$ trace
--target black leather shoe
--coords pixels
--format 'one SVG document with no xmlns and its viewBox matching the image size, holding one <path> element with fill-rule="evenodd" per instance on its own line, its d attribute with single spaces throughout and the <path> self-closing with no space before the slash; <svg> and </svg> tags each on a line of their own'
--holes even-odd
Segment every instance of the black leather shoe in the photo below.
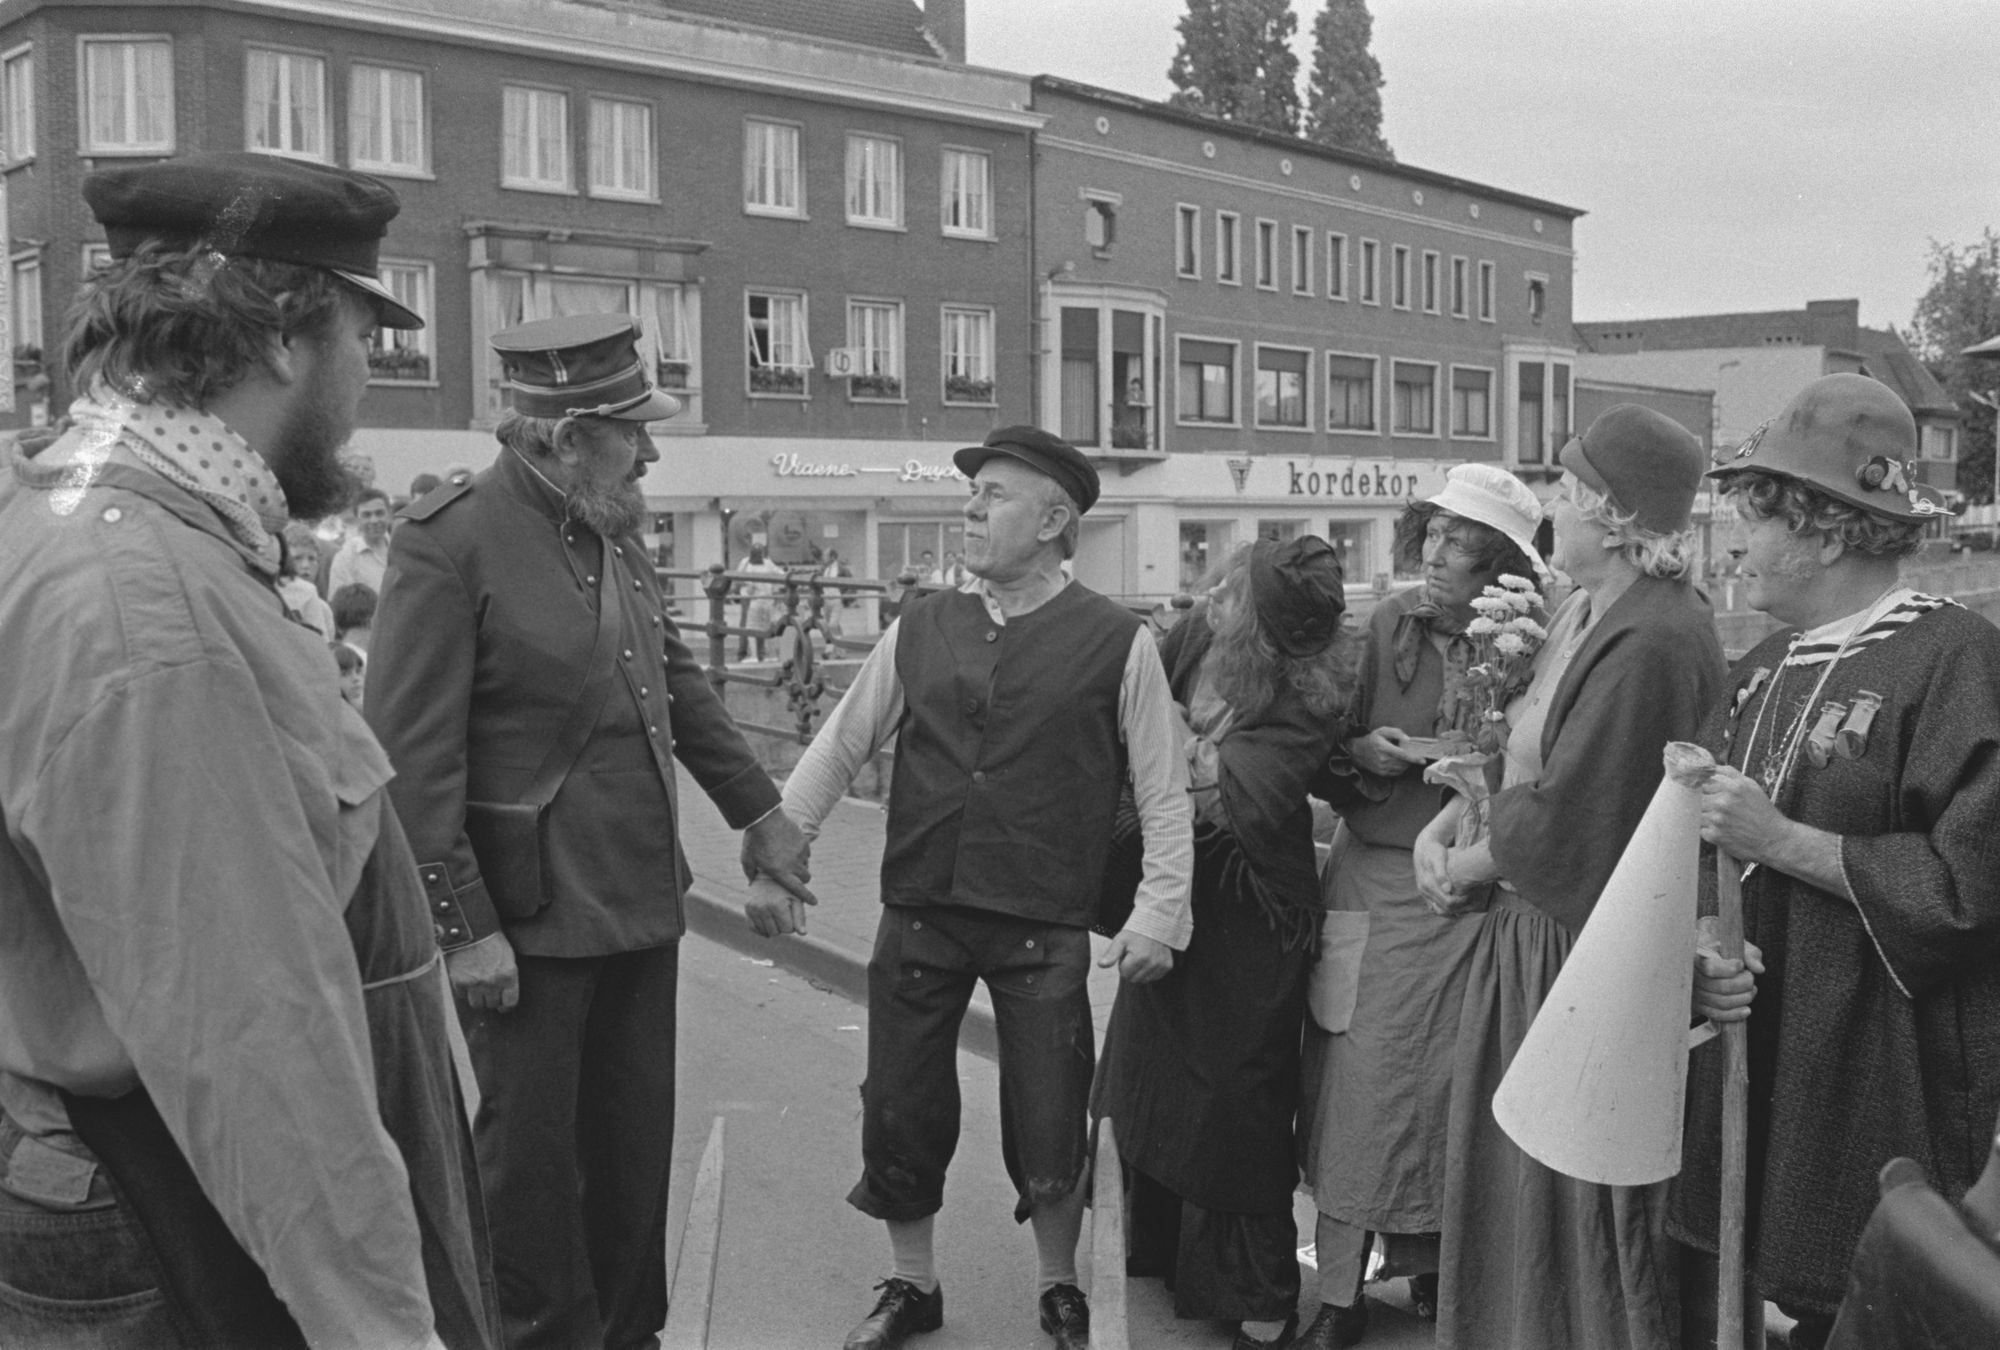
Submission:
<svg viewBox="0 0 2000 1350">
<path fill-rule="evenodd" d="M 1072 1284 L 1056 1284 L 1043 1292 L 1039 1303 L 1040 1325 L 1042 1330 L 1053 1337 L 1055 1350 L 1090 1350 L 1090 1324 L 1088 1303 L 1082 1291 Z"/>
<path fill-rule="evenodd" d="M 1285 1350 L 1296 1345 L 1295 1338 L 1298 1328 L 1298 1319 L 1295 1313 L 1289 1316 L 1276 1338 L 1268 1340 L 1255 1339 L 1244 1332 L 1240 1326 L 1232 1343 L 1231 1350 Z"/>
<path fill-rule="evenodd" d="M 1361 1342 L 1367 1333 L 1369 1318 L 1367 1302 L 1365 1298 L 1346 1308 L 1322 1303 L 1318 1314 L 1308 1328 L 1293 1343 L 1293 1350 L 1344 1350 Z"/>
<path fill-rule="evenodd" d="M 940 1329 L 943 1321 L 942 1285 L 926 1293 L 909 1281 L 892 1277 L 875 1286 L 882 1293 L 872 1313 L 850 1332 L 844 1343 L 843 1350 L 895 1350 L 908 1336 Z"/>
</svg>

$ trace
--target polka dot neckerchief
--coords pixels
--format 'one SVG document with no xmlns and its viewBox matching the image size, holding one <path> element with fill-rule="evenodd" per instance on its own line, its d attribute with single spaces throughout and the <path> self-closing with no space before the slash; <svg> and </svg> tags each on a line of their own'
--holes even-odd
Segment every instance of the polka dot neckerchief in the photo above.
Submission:
<svg viewBox="0 0 2000 1350">
<path fill-rule="evenodd" d="M 86 439 L 85 455 L 100 456 L 114 443 L 122 444 L 146 465 L 211 505 L 222 517 L 233 537 L 255 553 L 266 571 L 275 576 L 280 554 L 276 534 L 290 518 L 285 495 L 262 458 L 219 418 L 195 410 L 160 404 L 139 404 L 120 398 L 101 385 L 73 403 L 69 412 Z"/>
</svg>

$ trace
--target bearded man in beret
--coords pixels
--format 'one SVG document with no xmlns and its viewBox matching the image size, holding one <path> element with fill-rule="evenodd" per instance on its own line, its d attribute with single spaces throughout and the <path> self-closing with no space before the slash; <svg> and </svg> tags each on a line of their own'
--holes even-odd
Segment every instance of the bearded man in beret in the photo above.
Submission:
<svg viewBox="0 0 2000 1350">
<path fill-rule="evenodd" d="M 446 1038 L 450 1012 L 415 862 L 385 793 L 390 762 L 341 691 L 322 635 L 289 618 L 277 589 L 284 522 L 337 513 L 358 487 L 335 457 L 354 427 L 376 328 L 421 326 L 376 277 L 376 249 L 399 203 L 387 186 L 359 174 L 259 155 L 221 153 L 99 171 L 83 185 L 114 259 L 77 298 L 66 346 L 74 428 L 32 457 L 17 456 L 0 491 L 0 744 L 0 1248 L 0 1345 L 21 1347 L 484 1348 L 498 1335 L 478 1195 Z"/>
</svg>

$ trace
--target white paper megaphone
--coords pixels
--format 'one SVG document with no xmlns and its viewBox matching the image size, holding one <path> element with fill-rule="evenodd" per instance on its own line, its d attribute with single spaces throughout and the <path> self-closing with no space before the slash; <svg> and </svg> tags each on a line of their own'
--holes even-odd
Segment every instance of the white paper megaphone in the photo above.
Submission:
<svg viewBox="0 0 2000 1350">
<path fill-rule="evenodd" d="M 1714 761 L 1700 748 L 1677 743 L 1667 748 L 1668 770 L 1492 1099 L 1495 1119 L 1522 1150 L 1557 1172 L 1597 1184 L 1638 1185 L 1664 1180 L 1680 1169 L 1700 842 L 1698 785 Z"/>
</svg>

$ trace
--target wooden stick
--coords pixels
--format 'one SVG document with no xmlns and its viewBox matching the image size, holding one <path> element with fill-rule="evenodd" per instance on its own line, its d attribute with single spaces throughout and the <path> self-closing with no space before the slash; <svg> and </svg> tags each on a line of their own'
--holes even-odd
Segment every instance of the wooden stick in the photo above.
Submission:
<svg viewBox="0 0 2000 1350">
<path fill-rule="evenodd" d="M 1093 1188 L 1091 1254 L 1091 1344 L 1095 1350 L 1127 1350 L 1130 1346 L 1126 1289 L 1126 1242 L 1123 1177 L 1111 1117 L 1100 1117 L 1092 1177 Z"/>
<path fill-rule="evenodd" d="M 1722 1030 L 1726 1059 L 1722 1112 L 1722 1140 L 1718 1244 L 1717 1345 L 1720 1350 L 1761 1350 L 1764 1341 L 1761 1315 L 1755 1320 L 1754 1341 L 1746 1342 L 1745 1253 L 1748 1123 L 1747 1023 L 1739 1021 L 1725 1024 Z M 1740 962 L 1744 956 L 1744 921 L 1740 864 L 1726 852 L 1717 849 L 1718 910 L 1717 934 L 1722 957 Z"/>
<path fill-rule="evenodd" d="M 670 1300 L 666 1323 L 657 1336 L 661 1350 L 704 1350 L 708 1343 L 723 1216 L 725 1159 L 724 1154 L 725 1117 L 716 1116 L 697 1170 L 680 1240 L 676 1243 L 668 1231 Z"/>
</svg>

